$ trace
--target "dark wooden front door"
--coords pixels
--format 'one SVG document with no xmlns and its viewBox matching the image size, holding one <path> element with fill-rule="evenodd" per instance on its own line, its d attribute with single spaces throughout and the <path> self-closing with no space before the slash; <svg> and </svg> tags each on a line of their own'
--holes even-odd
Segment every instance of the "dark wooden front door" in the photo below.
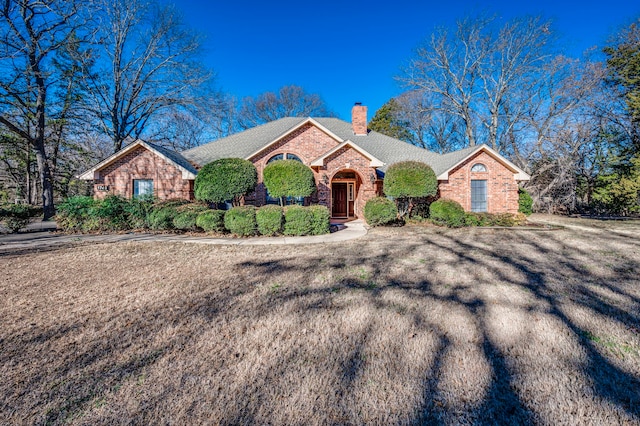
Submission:
<svg viewBox="0 0 640 426">
<path fill-rule="evenodd" d="M 347 217 L 347 183 L 332 183 L 332 217 Z"/>
</svg>

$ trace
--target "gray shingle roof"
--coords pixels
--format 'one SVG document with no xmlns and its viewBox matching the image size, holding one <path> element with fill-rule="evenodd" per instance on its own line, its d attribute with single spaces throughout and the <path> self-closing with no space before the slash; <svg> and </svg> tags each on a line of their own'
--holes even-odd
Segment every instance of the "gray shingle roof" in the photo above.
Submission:
<svg viewBox="0 0 640 426">
<path fill-rule="evenodd" d="M 194 174 L 197 174 L 197 170 L 191 162 L 190 162 L 183 156 L 181 154 L 174 151 L 155 144 L 151 143 L 145 141 L 145 143 L 162 154 L 164 155 L 175 163 L 184 168 L 188 171 Z"/>
<path fill-rule="evenodd" d="M 245 158 L 257 151 L 262 147 L 283 135 L 289 130 L 307 119 L 306 118 L 292 117 L 286 117 L 247 130 L 182 152 L 182 156 L 191 161 L 201 166 L 221 158 Z"/>
<path fill-rule="evenodd" d="M 435 153 L 371 130 L 367 135 L 354 135 L 351 123 L 335 118 L 313 118 L 321 125 L 343 140 L 349 140 L 386 164 L 380 168 L 383 172 L 388 165 L 399 161 L 412 160 L 422 161 L 430 165 L 438 175 L 447 170 L 467 155 L 468 149 L 445 155 Z M 236 157 L 245 158 L 254 153 L 264 146 L 282 136 L 290 130 L 308 119 L 306 118 L 288 117 L 273 121 L 204 145 L 187 150 L 181 153 L 184 158 L 200 165 L 222 158 Z"/>
</svg>

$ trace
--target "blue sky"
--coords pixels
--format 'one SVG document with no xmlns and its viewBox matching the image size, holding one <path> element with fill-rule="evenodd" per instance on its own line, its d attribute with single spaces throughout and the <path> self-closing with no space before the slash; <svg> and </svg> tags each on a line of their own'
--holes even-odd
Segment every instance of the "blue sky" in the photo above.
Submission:
<svg viewBox="0 0 640 426">
<path fill-rule="evenodd" d="M 354 102 L 361 102 L 369 107 L 369 117 L 390 98 L 403 91 L 394 79 L 420 42 L 432 33 L 435 27 L 452 25 L 457 19 L 483 11 L 494 14 L 503 20 L 526 15 L 541 15 L 553 21 L 563 51 L 570 56 L 579 56 L 584 50 L 596 46 L 602 47 L 609 36 L 640 13 L 640 4 L 632 0 L 585 1 L 541 0 L 522 3 L 518 0 L 481 3 L 472 1 L 452 0 L 438 2 L 397 0 L 389 2 L 336 0 L 316 2 L 225 0 L 180 0 L 177 4 L 188 24 L 205 36 L 204 43 L 207 63 L 217 74 L 217 85 L 224 91 L 237 97 L 254 96 L 266 91 L 275 91 L 283 85 L 294 84 L 302 86 L 308 91 L 320 94 L 332 110 L 345 120 L 350 120 L 350 111 Z"/>
</svg>

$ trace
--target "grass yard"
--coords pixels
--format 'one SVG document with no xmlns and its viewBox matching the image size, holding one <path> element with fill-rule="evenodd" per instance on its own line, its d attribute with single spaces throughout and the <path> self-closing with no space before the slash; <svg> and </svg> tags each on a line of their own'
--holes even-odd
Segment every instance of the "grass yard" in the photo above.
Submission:
<svg viewBox="0 0 640 426">
<path fill-rule="evenodd" d="M 369 424 L 640 424 L 640 227 L 637 222 L 595 224 L 591 221 L 562 219 L 572 228 L 550 231 L 466 229 L 451 230 L 428 227 L 373 229 L 366 237 L 341 244 L 298 246 L 210 246 L 170 243 L 123 243 L 83 244 L 0 256 L 0 424 Z"/>
</svg>

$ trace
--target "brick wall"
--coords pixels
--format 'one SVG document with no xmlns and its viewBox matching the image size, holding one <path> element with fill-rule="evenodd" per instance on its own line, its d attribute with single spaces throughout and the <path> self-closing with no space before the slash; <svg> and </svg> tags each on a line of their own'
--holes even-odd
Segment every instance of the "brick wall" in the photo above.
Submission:
<svg viewBox="0 0 640 426">
<path fill-rule="evenodd" d="M 371 182 L 370 175 L 375 176 L 375 169 L 369 166 L 371 160 L 366 158 L 357 151 L 352 148 L 347 146 L 340 149 L 330 156 L 325 161 L 325 166 L 319 169 L 319 173 L 326 174 L 331 180 L 336 173 L 345 170 L 351 170 L 355 171 L 359 179 L 356 185 L 356 199 L 354 207 L 355 215 L 360 218 L 364 218 L 364 206 L 367 200 L 376 196 L 376 184 Z M 330 187 L 325 196 L 327 201 L 331 200 Z"/>
<path fill-rule="evenodd" d="M 451 199 L 459 202 L 466 211 L 471 211 L 471 180 L 487 180 L 487 212 L 492 213 L 518 213 L 518 185 L 514 178 L 514 173 L 493 157 L 485 152 L 481 151 L 458 166 L 449 173 L 449 179 L 445 181 L 439 181 L 439 197 Z M 471 172 L 471 167 L 477 163 L 481 163 L 485 165 L 487 172 Z"/>
<path fill-rule="evenodd" d="M 160 199 L 170 199 L 174 198 L 193 199 L 193 181 L 182 179 L 182 171 L 158 155 L 141 146 L 138 146 L 117 160 L 100 171 L 100 179 L 94 181 L 94 192 L 96 198 L 103 198 L 109 194 L 116 194 L 130 199 L 133 195 L 133 179 L 152 179 L 154 183 L 154 195 Z M 102 191 L 97 188 L 104 185 L 108 185 L 109 191 Z"/>
<path fill-rule="evenodd" d="M 266 204 L 266 191 L 262 179 L 262 173 L 269 159 L 278 154 L 295 154 L 308 166 L 312 161 L 339 145 L 337 141 L 313 125 L 307 124 L 255 156 L 251 160 L 256 167 L 258 174 L 258 185 L 256 191 L 245 198 L 245 202 L 259 206 Z M 371 162 L 358 152 L 349 147 L 341 149 L 325 160 L 325 166 L 312 168 L 317 189 L 317 193 L 312 197 L 311 202 L 331 207 L 331 180 L 338 171 L 349 169 L 355 171 L 361 176 L 356 186 L 356 192 L 355 215 L 363 217 L 364 202 L 375 195 L 375 189 L 369 178 L 370 174 L 375 174 L 375 170 L 367 165 Z M 324 182 L 328 179 L 329 183 Z"/>
</svg>

